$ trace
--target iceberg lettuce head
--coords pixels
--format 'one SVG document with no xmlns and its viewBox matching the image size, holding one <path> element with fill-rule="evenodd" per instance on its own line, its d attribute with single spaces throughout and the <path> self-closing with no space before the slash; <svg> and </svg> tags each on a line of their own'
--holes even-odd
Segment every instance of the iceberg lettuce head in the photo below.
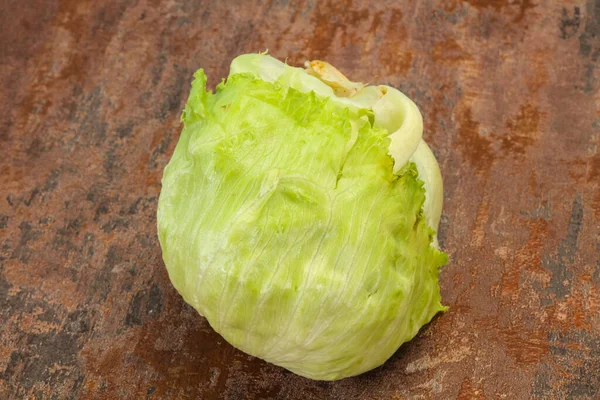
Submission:
<svg viewBox="0 0 600 400">
<path fill-rule="evenodd" d="M 369 86 L 352 82 L 329 64 L 319 61 L 307 62 L 306 68 L 293 68 L 265 54 L 245 54 L 233 60 L 228 78 L 218 85 L 214 93 L 206 90 L 206 77 L 202 69 L 197 72 L 182 118 L 184 127 L 173 155 L 164 172 L 157 216 L 159 238 L 170 279 L 185 301 L 205 317 L 213 328 L 235 347 L 306 377 L 321 380 L 333 380 L 356 375 L 381 365 L 439 311 L 443 310 L 437 274 L 448 257 L 438 249 L 436 234 L 442 207 L 442 179 L 436 159 L 422 138 L 423 121 L 417 106 L 401 92 L 389 86 Z"/>
</svg>

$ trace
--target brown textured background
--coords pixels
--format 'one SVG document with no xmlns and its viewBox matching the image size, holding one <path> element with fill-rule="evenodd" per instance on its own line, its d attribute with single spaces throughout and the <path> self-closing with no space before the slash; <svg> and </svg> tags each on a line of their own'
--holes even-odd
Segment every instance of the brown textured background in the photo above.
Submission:
<svg viewBox="0 0 600 400">
<path fill-rule="evenodd" d="M 0 398 L 407 399 L 598 399 L 600 388 L 600 1 L 519 0 L 417 1 L 221 1 L 145 0 L 85 1 L 2 0 L 0 14 Z M 227 73 L 230 60 L 240 53 L 266 49 L 296 65 L 307 59 L 326 59 L 356 80 L 394 85 L 412 97 L 424 113 L 427 140 L 438 156 L 445 180 L 445 205 L 440 237 L 451 260 L 441 275 L 442 294 L 451 311 L 439 316 L 381 368 L 361 376 L 331 383 L 309 381 L 239 352 L 222 340 L 174 291 L 165 272 L 155 232 L 155 214 L 162 170 L 175 146 L 181 127 L 179 119 L 195 69 L 205 67 L 211 88 Z"/>
</svg>

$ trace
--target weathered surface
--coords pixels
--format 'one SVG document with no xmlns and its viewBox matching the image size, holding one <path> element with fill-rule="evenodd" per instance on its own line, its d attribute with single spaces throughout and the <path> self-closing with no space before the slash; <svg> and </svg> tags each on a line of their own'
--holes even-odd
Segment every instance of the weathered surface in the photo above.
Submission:
<svg viewBox="0 0 600 400">
<path fill-rule="evenodd" d="M 119 0 L 115 2 L 6 0 L 0 6 L 0 328 L 0 398 L 103 398 L 344 399 L 599 398 L 600 386 L 600 1 L 592 0 L 533 2 L 529 0 L 418 1 L 402 5 L 395 1 L 189 1 Z M 179 117 L 194 69 L 205 67 L 212 87 L 225 75 L 231 59 L 239 53 L 266 50 L 293 63 L 316 58 L 328 60 L 354 79 L 392 84 L 410 95 L 425 114 L 426 138 L 438 155 L 445 179 L 446 199 L 440 238 L 451 259 L 441 275 L 442 293 L 450 311 L 439 316 L 381 368 L 361 376 L 332 383 L 312 382 L 238 352 L 220 338 L 196 312 L 184 304 L 167 279 L 155 233 L 155 215 L 161 175 L 180 133 Z"/>
</svg>

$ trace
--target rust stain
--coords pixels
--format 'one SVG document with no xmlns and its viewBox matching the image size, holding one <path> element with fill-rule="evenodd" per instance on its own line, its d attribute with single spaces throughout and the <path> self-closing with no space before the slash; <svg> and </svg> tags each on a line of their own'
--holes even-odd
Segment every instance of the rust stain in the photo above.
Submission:
<svg viewBox="0 0 600 400">
<path fill-rule="evenodd" d="M 596 216 L 600 215 L 600 190 L 596 190 L 593 196 L 593 200 L 591 204 L 591 206 Z"/>
<path fill-rule="evenodd" d="M 538 178 L 536 174 L 535 170 L 531 170 L 530 176 L 528 182 L 529 189 L 538 197 L 540 196 L 539 189 Z"/>
<path fill-rule="evenodd" d="M 521 364 L 534 364 L 547 355 L 549 349 L 549 345 L 546 332 L 542 329 L 529 331 L 521 326 L 513 326 L 509 328 L 500 330 L 500 336 L 506 346 L 509 353 L 515 361 Z"/>
<path fill-rule="evenodd" d="M 570 178 L 578 182 L 585 182 L 589 174 L 588 168 L 589 164 L 585 159 L 578 157 L 570 162 L 568 166 Z"/>
<path fill-rule="evenodd" d="M 515 301 L 518 295 L 519 291 L 519 285 L 521 274 L 521 267 L 520 263 L 517 258 L 509 269 L 502 274 L 501 296 L 505 297 L 509 297 Z"/>
<path fill-rule="evenodd" d="M 589 315 L 587 309 L 587 301 L 584 300 L 586 296 L 580 293 L 576 293 L 567 300 L 573 313 L 572 317 L 570 319 L 573 325 L 577 328 L 583 330 L 588 330 L 591 328 L 591 324 L 589 320 Z"/>
<path fill-rule="evenodd" d="M 321 1 L 317 3 L 315 11 L 313 15 L 313 26 L 311 34 L 306 36 L 307 40 L 305 47 L 309 54 L 307 58 L 314 59 L 324 59 L 328 53 L 328 50 L 333 46 L 338 35 L 342 36 L 343 41 L 350 39 L 349 27 L 356 26 L 362 21 L 367 21 L 369 17 L 369 12 L 367 8 L 362 8 L 358 9 L 354 8 L 352 0 L 343 0 L 341 1 Z"/>
<path fill-rule="evenodd" d="M 589 162 L 589 171 L 587 175 L 587 181 L 590 183 L 596 183 L 600 182 L 600 152 L 596 152 L 590 159 Z"/>
<path fill-rule="evenodd" d="M 541 50 L 535 52 L 535 53 L 529 62 L 529 72 L 526 83 L 528 90 L 534 95 L 536 94 L 548 83 L 549 79 L 548 71 L 546 65 L 550 53 L 546 50 Z"/>
<path fill-rule="evenodd" d="M 531 234 L 530 238 L 524 247 L 523 252 L 518 255 L 522 257 L 523 266 L 530 271 L 538 273 L 545 271 L 541 267 L 541 257 L 543 253 L 543 249 L 550 234 L 550 224 L 549 219 L 543 218 L 538 218 L 530 223 L 529 226 Z"/>
<path fill-rule="evenodd" d="M 530 231 L 530 236 L 525 245 L 518 249 L 512 262 L 509 268 L 502 273 L 501 293 L 502 297 L 507 297 L 510 304 L 516 302 L 521 291 L 520 285 L 522 272 L 527 271 L 536 275 L 545 277 L 548 273 L 541 266 L 541 259 L 543 247 L 549 234 L 548 230 L 549 224 L 546 219 L 540 218 L 528 223 Z"/>
<path fill-rule="evenodd" d="M 205 327 L 201 330 L 197 328 L 189 330 L 183 334 L 174 329 L 165 331 L 163 324 L 146 324 L 142 329 L 141 337 L 144 339 L 136 344 L 134 352 L 159 373 L 158 379 L 151 382 L 156 388 L 157 395 L 168 395 L 172 387 L 186 388 L 193 390 L 189 395 L 196 396 L 202 394 L 197 386 L 198 376 L 206 376 L 211 374 L 211 368 L 234 363 L 236 358 L 240 356 L 239 352 L 227 344 L 213 331 Z M 223 371 L 218 375 L 215 389 L 215 393 L 224 392 L 227 376 L 227 371 Z M 172 357 L 173 351 L 176 351 L 177 360 Z M 201 321 L 205 326 L 207 321 Z M 215 342 L 221 344 L 215 346 Z"/>
<path fill-rule="evenodd" d="M 450 0 L 444 2 L 442 8 L 443 6 L 444 11 L 448 12 L 449 13 L 453 13 L 457 8 L 461 2 L 461 0 Z"/>
<path fill-rule="evenodd" d="M 501 150 L 507 155 L 517 154 L 518 155 L 523 155 L 528 147 L 535 143 L 539 135 L 538 129 L 541 117 L 541 113 L 537 107 L 531 104 L 525 104 L 520 107 L 517 115 L 509 120 L 506 125 L 507 131 L 505 135 L 499 137 L 501 145 Z"/>
<path fill-rule="evenodd" d="M 301 12 L 306 8 L 305 0 L 302 0 L 295 2 L 293 10 L 290 14 L 288 11 L 289 19 L 289 23 L 277 37 L 276 36 L 275 44 L 272 49 L 276 51 L 280 49 L 285 40 L 292 31 L 292 27 L 296 26 L 296 21 Z M 272 4 L 272 0 L 266 9 L 271 9 Z M 260 37 L 260 32 L 258 32 L 258 33 Z M 261 42 L 265 42 L 262 39 Z M 299 59 L 295 61 L 300 61 Z"/>
<path fill-rule="evenodd" d="M 577 281 L 569 282 L 573 287 L 571 295 L 563 301 L 556 302 L 552 306 L 548 307 L 547 312 L 549 317 L 548 322 L 553 328 L 565 332 L 574 330 L 583 331 L 588 331 L 593 330 L 595 322 L 593 316 L 598 315 L 599 298 L 596 289 L 589 289 L 594 287 L 594 280 L 593 276 L 581 276 Z"/>
<path fill-rule="evenodd" d="M 458 64 L 464 61 L 472 60 L 472 56 L 467 52 L 464 49 L 454 38 L 449 38 L 444 41 L 436 43 L 433 50 L 432 57 L 433 61 L 444 64 Z"/>
<path fill-rule="evenodd" d="M 385 74 L 389 76 L 397 74 L 404 75 L 410 70 L 414 57 L 410 47 L 407 42 L 408 36 L 401 11 L 396 8 L 390 8 L 385 11 L 371 12 L 369 8 L 357 8 L 352 1 L 345 0 L 340 2 L 330 1 L 318 2 L 312 19 L 314 27 L 311 34 L 307 36 L 305 46 L 301 54 L 305 58 L 301 59 L 297 55 L 291 58 L 292 61 L 302 62 L 306 59 L 323 59 L 332 47 L 338 45 L 344 48 L 351 44 L 358 46 L 364 49 L 377 59 L 382 71 L 375 71 L 375 76 L 370 75 L 368 79 L 374 79 L 381 75 Z"/>
<path fill-rule="evenodd" d="M 482 389 L 474 385 L 470 378 L 465 378 L 462 382 L 456 400 L 485 400 L 486 397 Z"/>
<path fill-rule="evenodd" d="M 376 12 L 373 17 L 369 28 L 368 31 L 371 36 L 376 36 L 379 32 L 382 21 L 384 16 L 384 12 Z"/>
<path fill-rule="evenodd" d="M 473 234 L 473 244 L 478 247 L 483 246 L 485 242 L 486 230 L 490 217 L 491 206 L 490 199 L 485 195 L 478 207 L 474 225 L 472 230 Z M 474 275 L 477 271 L 473 271 Z"/>
<path fill-rule="evenodd" d="M 474 120 L 471 108 L 466 107 L 457 115 L 458 131 L 458 138 L 457 143 L 463 155 L 473 166 L 479 172 L 484 172 L 488 171 L 494 161 L 494 154 L 491 141 L 486 137 L 482 135 L 480 128 L 480 123 Z"/>
<path fill-rule="evenodd" d="M 379 51 L 379 62 L 384 69 L 387 75 L 404 75 L 409 71 L 413 61 L 413 54 L 406 42 L 408 38 L 408 34 L 404 25 L 403 15 L 400 10 L 394 9 L 389 13 L 388 20 L 388 26 L 381 43 L 378 43 Z"/>
<path fill-rule="evenodd" d="M 513 16 L 513 21 L 517 23 L 522 21 L 525 17 L 528 11 L 535 8 L 537 4 L 536 4 L 531 0 L 519 0 L 515 1 L 509 0 L 464 0 L 470 5 L 479 9 L 491 8 L 497 12 L 506 12 Z"/>
<path fill-rule="evenodd" d="M 103 54 L 107 47 L 111 38 L 114 34 L 115 25 L 118 23 L 121 16 L 122 7 L 118 6 L 110 7 L 102 7 L 99 11 L 101 19 L 92 25 L 87 22 L 89 16 L 79 2 L 66 1 L 60 3 L 54 19 L 54 24 L 58 27 L 63 28 L 70 32 L 73 38 L 73 44 L 77 44 L 81 43 L 85 40 L 87 45 L 84 52 L 79 48 L 72 49 L 69 65 L 62 69 L 60 79 L 70 79 L 81 82 L 94 69 L 90 67 L 91 58 L 96 54 Z"/>
<path fill-rule="evenodd" d="M 589 303 L 589 312 L 592 316 L 596 316 L 591 318 L 594 322 L 594 325 L 597 326 L 600 315 L 600 290 L 591 290 L 587 295 L 587 299 Z M 595 277 L 596 286 L 600 280 L 600 254 L 596 266 Z"/>
</svg>

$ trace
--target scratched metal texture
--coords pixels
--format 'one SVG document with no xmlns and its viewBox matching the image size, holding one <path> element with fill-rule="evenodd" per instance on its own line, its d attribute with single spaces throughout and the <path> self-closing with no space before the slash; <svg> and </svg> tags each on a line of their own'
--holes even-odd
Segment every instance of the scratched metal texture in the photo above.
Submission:
<svg viewBox="0 0 600 400">
<path fill-rule="evenodd" d="M 600 395 L 600 1 L 471 0 L 467 1 L 180 1 L 130 0 L 96 1 L 3 0 L 0 11 L 0 398 L 315 399 L 598 399 Z M 229 62 L 239 53 L 265 50 L 295 65 L 307 59 L 327 59 L 353 79 L 396 86 L 414 99 L 424 114 L 426 138 L 439 158 L 445 182 L 445 204 L 439 239 L 451 258 L 441 275 L 442 295 L 450 310 L 439 316 L 380 368 L 358 377 L 327 383 L 307 380 L 237 351 L 212 331 L 206 321 L 182 301 L 168 281 L 155 233 L 155 214 L 162 170 L 174 149 L 181 127 L 179 119 L 195 69 L 204 67 L 212 88 L 227 74 Z"/>
</svg>

